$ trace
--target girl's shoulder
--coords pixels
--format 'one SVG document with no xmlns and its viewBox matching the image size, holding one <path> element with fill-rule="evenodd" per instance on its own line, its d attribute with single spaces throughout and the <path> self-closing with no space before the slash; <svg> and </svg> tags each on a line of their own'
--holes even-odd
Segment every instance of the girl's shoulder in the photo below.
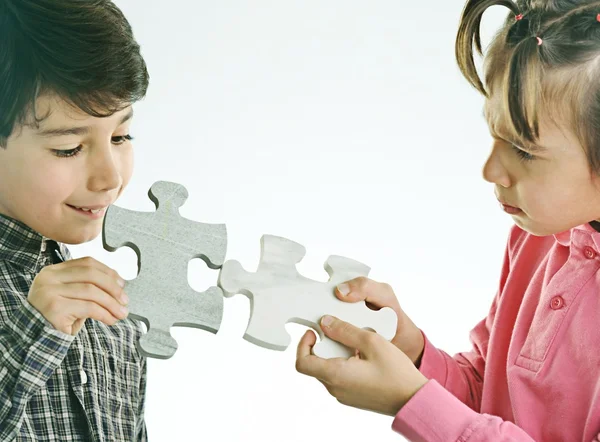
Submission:
<svg viewBox="0 0 600 442">
<path fill-rule="evenodd" d="M 538 253 L 542 252 L 545 254 L 557 241 L 562 242 L 558 235 L 570 235 L 570 231 L 560 234 L 541 236 L 535 235 L 514 224 L 510 229 L 507 242 L 507 249 L 509 257 L 513 259 L 527 250 L 527 254 L 534 252 Z"/>
</svg>

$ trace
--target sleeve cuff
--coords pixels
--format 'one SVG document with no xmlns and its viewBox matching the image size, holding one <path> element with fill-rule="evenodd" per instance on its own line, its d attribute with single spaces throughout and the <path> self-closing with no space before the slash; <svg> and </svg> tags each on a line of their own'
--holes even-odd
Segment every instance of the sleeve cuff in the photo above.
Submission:
<svg viewBox="0 0 600 442">
<path fill-rule="evenodd" d="M 37 342 L 42 334 L 47 336 L 56 343 L 57 350 L 64 346 L 69 347 L 75 337 L 69 334 L 59 331 L 50 323 L 46 319 L 40 312 L 27 301 L 24 301 L 21 308 L 17 309 L 12 312 L 12 321 L 7 325 L 16 341 L 24 344 L 24 348 L 29 348 Z"/>
<path fill-rule="evenodd" d="M 445 442 L 458 440 L 470 428 L 474 428 L 484 417 L 464 404 L 449 392 L 436 381 L 432 379 L 425 384 L 404 406 L 396 415 L 392 425 L 393 430 L 413 442 Z"/>
<path fill-rule="evenodd" d="M 429 340 L 423 331 L 422 332 L 424 339 L 424 349 L 419 367 L 419 371 L 426 377 L 429 379 L 434 379 L 443 386 L 445 386 L 447 378 L 448 370 L 446 360 L 442 352 L 439 351 Z"/>
</svg>

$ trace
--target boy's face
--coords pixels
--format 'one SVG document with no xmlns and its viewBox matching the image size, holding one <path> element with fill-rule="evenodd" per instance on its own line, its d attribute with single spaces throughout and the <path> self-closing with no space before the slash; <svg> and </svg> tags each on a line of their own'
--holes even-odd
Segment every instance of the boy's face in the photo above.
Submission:
<svg viewBox="0 0 600 442">
<path fill-rule="evenodd" d="M 133 152 L 131 142 L 123 137 L 128 136 L 132 110 L 131 106 L 107 118 L 96 118 L 70 106 L 57 95 L 39 97 L 36 103 L 37 117 L 49 115 L 40 125 L 39 129 L 27 126 L 17 127 L 9 138 L 7 149 L 0 148 L 0 212 L 22 222 L 46 237 L 69 244 L 79 244 L 92 240 L 100 234 L 106 207 L 115 202 L 129 182 L 133 166 Z M 43 134 L 50 130 L 79 128 L 88 127 L 88 131 L 81 131 L 76 134 Z M 100 206 L 104 208 L 96 214 L 74 208 L 74 206 L 86 208 Z"/>
<path fill-rule="evenodd" d="M 495 196 L 505 204 L 519 208 L 519 212 L 511 215 L 518 226 L 534 235 L 541 236 L 559 233 L 600 218 L 600 178 L 591 171 L 584 149 L 573 132 L 565 127 L 559 128 L 544 119 L 540 119 L 540 138 L 538 144 L 545 147 L 545 151 L 537 153 L 519 145 L 514 145 L 509 141 L 515 138 L 506 133 L 505 117 L 499 94 L 487 100 L 485 107 L 485 115 L 494 140 L 491 153 L 483 169 L 483 175 L 486 181 L 495 184 Z"/>
</svg>

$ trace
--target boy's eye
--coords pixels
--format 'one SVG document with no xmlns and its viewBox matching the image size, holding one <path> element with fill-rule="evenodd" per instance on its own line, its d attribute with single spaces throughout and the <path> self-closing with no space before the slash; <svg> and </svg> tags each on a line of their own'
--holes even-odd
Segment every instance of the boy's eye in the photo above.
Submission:
<svg viewBox="0 0 600 442">
<path fill-rule="evenodd" d="M 82 146 L 80 145 L 73 149 L 65 150 L 53 150 L 54 154 L 59 157 L 66 158 L 74 157 L 81 152 Z M 123 136 L 117 136 L 112 138 L 112 143 L 118 145 L 124 144 L 126 141 L 130 141 L 134 140 L 134 137 L 128 134 Z"/>
<path fill-rule="evenodd" d="M 76 156 L 80 151 L 81 150 L 81 146 L 79 146 L 74 149 L 64 150 L 53 150 L 53 152 L 56 156 L 65 158 L 72 157 Z"/>
<path fill-rule="evenodd" d="M 527 161 L 531 161 L 535 159 L 535 156 L 532 155 L 513 144 L 511 144 L 512 149 L 516 152 L 519 157 L 521 161 L 525 162 Z"/>
</svg>

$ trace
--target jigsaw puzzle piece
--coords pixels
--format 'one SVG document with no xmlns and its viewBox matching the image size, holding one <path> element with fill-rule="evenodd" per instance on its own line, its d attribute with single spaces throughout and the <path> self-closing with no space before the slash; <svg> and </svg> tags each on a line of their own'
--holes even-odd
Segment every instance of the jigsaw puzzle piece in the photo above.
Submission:
<svg viewBox="0 0 600 442">
<path fill-rule="evenodd" d="M 220 271 L 218 284 L 223 290 L 225 296 L 230 297 L 236 294 L 243 294 L 249 297 L 251 314 L 248 326 L 244 336 L 246 340 L 262 347 L 274 350 L 284 350 L 289 346 L 291 339 L 285 328 L 286 320 L 280 319 L 281 315 L 273 316 L 272 304 L 279 302 L 276 298 L 278 292 L 296 284 L 301 276 L 297 273 L 295 265 L 302 260 L 306 252 L 305 247 L 286 238 L 269 235 L 262 235 L 261 240 L 261 255 L 257 273 L 246 272 L 238 261 L 229 260 L 224 263 Z"/>
<path fill-rule="evenodd" d="M 359 276 L 367 276 L 371 268 L 361 263 L 341 256 L 330 256 L 325 264 L 325 269 L 331 277 L 328 282 L 314 281 L 299 274 L 295 266 L 305 256 L 305 248 L 299 244 L 285 238 L 265 234 L 261 239 L 261 257 L 257 271 L 253 273 L 245 271 L 240 263 L 232 260 L 226 261 L 220 272 L 218 285 L 222 288 L 226 297 L 242 293 L 251 299 L 251 315 L 244 339 L 257 345 L 274 350 L 286 350 L 292 339 L 285 329 L 285 325 L 289 322 L 301 324 L 315 329 L 322 340 L 312 349 L 316 355 L 325 358 L 353 356 L 354 351 L 326 337 L 319 326 L 320 318 L 326 314 L 331 314 L 362 328 L 369 328 L 380 333 L 388 340 L 392 339 L 395 333 L 398 317 L 390 307 L 375 311 L 369 309 L 364 302 L 356 303 L 347 303 L 337 299 L 334 293 L 335 285 Z"/>
<path fill-rule="evenodd" d="M 150 231 L 149 234 L 161 234 L 165 241 L 171 246 L 183 249 L 186 256 L 193 255 L 193 258 L 201 258 L 211 269 L 217 269 L 221 267 L 225 259 L 227 244 L 227 233 L 225 224 L 212 224 L 197 222 L 183 218 L 179 213 L 179 209 L 185 202 L 189 195 L 187 189 L 180 184 L 163 181 L 158 181 L 152 185 L 148 193 L 149 198 L 156 204 L 156 212 L 141 213 L 154 216 L 159 220 L 149 222 L 149 218 L 145 219 L 153 226 L 158 222 L 162 226 L 162 230 Z M 183 241 L 182 238 L 188 238 L 188 241 Z"/>
<path fill-rule="evenodd" d="M 394 310 L 388 307 L 376 311 L 368 308 L 364 302 L 350 303 L 341 301 L 334 295 L 330 297 L 324 297 L 322 310 L 354 325 L 359 328 L 369 329 L 379 334 L 389 341 L 395 336 L 397 327 L 397 316 Z M 357 261 L 341 256 L 331 255 L 323 265 L 330 277 L 328 285 L 333 293 L 337 285 L 360 276 L 367 276 L 370 271 L 369 267 Z M 342 357 L 348 358 L 354 354 L 354 350 L 328 338 L 323 339 L 324 334 L 318 323 L 322 315 L 317 317 L 319 312 L 315 312 L 314 320 L 317 324 L 319 334 L 322 339 L 313 348 L 313 353 L 321 358 Z"/>
<path fill-rule="evenodd" d="M 131 318 L 144 321 L 148 329 L 137 344 L 142 355 L 162 359 L 170 358 L 177 350 L 177 343 L 170 333 L 170 327 L 175 326 L 193 327 L 216 333 L 221 323 L 223 312 L 223 296 L 220 288 L 212 287 L 201 293 L 195 291 L 188 285 L 188 264 L 191 259 L 202 258 L 210 268 L 217 268 L 223 263 L 226 251 L 226 228 L 224 224 L 205 224 L 182 218 L 178 210 L 188 198 L 187 190 L 179 184 L 159 181 L 152 186 L 148 195 L 156 206 L 156 212 L 137 212 L 115 206 L 108 207 L 103 226 L 103 245 L 106 250 L 113 251 L 126 245 L 136 252 L 138 263 L 138 273 L 136 278 L 126 282 L 125 290 L 130 298 L 129 309 Z"/>
<path fill-rule="evenodd" d="M 142 356 L 160 359 L 167 359 L 173 356 L 179 346 L 170 333 L 170 328 L 174 326 L 181 326 L 201 329 L 213 333 L 217 333 L 222 320 L 223 310 L 223 292 L 217 287 L 211 287 L 203 292 L 197 292 L 190 287 L 186 290 L 182 287 L 175 293 L 160 300 L 152 297 L 134 296 L 129 295 L 130 299 L 129 308 L 131 318 L 142 321 L 146 324 L 147 332 L 141 336 L 137 346 Z M 124 290 L 128 293 L 148 293 L 148 285 L 136 283 L 137 279 L 127 281 Z"/>
</svg>

